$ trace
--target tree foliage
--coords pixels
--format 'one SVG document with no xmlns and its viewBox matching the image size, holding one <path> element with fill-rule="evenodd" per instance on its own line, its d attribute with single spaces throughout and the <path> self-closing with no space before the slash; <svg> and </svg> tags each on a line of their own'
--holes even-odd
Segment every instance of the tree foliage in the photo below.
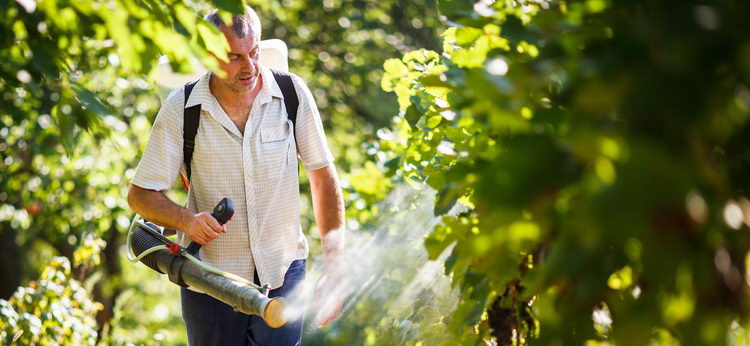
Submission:
<svg viewBox="0 0 750 346">
<path fill-rule="evenodd" d="M 260 12 L 266 38 L 282 38 L 290 47 L 290 69 L 307 80 L 320 107 L 346 191 L 348 225 L 372 230 L 388 212 L 382 200 L 401 182 L 427 184 L 437 191 L 433 213 L 442 218 L 423 243 L 432 260 L 447 252 L 445 267 L 460 297 L 454 310 L 453 296 L 428 297 L 446 290 L 426 289 L 409 308 L 398 310 L 397 291 L 420 275 L 418 269 L 398 267 L 419 261 L 408 247 L 395 247 L 386 264 L 383 293 L 359 302 L 336 325 L 308 336 L 317 343 L 476 344 L 493 337 L 501 344 L 664 343 L 719 344 L 746 339 L 750 202 L 744 178 L 748 175 L 748 114 L 750 110 L 750 43 L 745 27 L 750 13 L 747 2 L 580 0 L 418 1 L 286 0 L 279 2 L 250 1 Z M 188 2 L 139 0 L 77 1 L 16 1 L 0 3 L 0 196 L 0 297 L 14 297 L 0 303 L 0 338 L 29 344 L 53 337 L 69 343 L 180 343 L 179 312 L 164 300 L 175 300 L 176 289 L 157 274 L 124 265 L 118 253 L 130 214 L 123 197 L 158 105 L 152 77 L 160 55 L 166 55 L 175 71 L 190 70 L 192 55 L 211 66 L 209 50 L 221 55 L 222 46 L 216 29 L 200 20 L 201 10 L 212 4 L 227 12 L 240 12 L 243 1 Z M 374 132 L 397 112 L 392 127 Z M 446 215 L 458 205 L 469 206 L 465 212 Z M 398 232 L 395 218 L 385 232 Z M 313 220 L 308 215 L 303 228 L 310 230 Z M 400 208 L 401 217 L 415 215 Z M 311 253 L 320 253 L 314 240 Z"/>
<path fill-rule="evenodd" d="M 387 125 L 396 106 L 391 97 L 377 87 L 383 72 L 380 67 L 385 59 L 394 58 L 411 49 L 424 47 L 434 49 L 439 48 L 438 27 L 442 26 L 438 21 L 436 4 L 429 0 L 411 2 L 391 1 L 374 2 L 355 0 L 331 0 L 309 1 L 286 0 L 279 2 L 257 2 L 258 7 L 263 10 L 260 14 L 264 22 L 263 37 L 283 39 L 289 47 L 290 69 L 299 75 L 310 84 L 317 103 L 323 114 L 332 117 L 335 112 L 360 118 L 377 127 Z"/>
<path fill-rule="evenodd" d="M 459 199 L 473 206 L 467 214 L 444 218 L 424 243 L 433 258 L 452 243 L 456 245 L 445 267 L 461 290 L 461 302 L 451 317 L 451 329 L 469 344 L 491 334 L 500 342 L 580 344 L 587 340 L 606 340 L 633 345 L 675 338 L 687 344 L 725 344 L 729 325 L 747 324 L 748 203 L 746 186 L 750 95 L 750 43 L 745 29 L 750 9 L 745 1 L 724 1 L 707 4 L 688 1 L 482 1 L 476 2 L 440 1 L 440 9 L 452 26 L 444 32 L 443 54 L 421 49 L 384 63 L 383 89 L 397 93 L 401 111 L 393 129 L 394 140 L 381 140 L 381 148 L 389 153 L 389 172 L 399 179 L 424 180 L 439 192 L 434 213 L 443 214 Z"/>
<path fill-rule="evenodd" d="M 86 2 L 76 1 L 32 1 L 6 2 L 0 9 L 0 21 L 4 34 L 0 43 L 0 55 L 5 59 L 0 68 L 2 98 L 7 102 L 2 108 L 19 123 L 30 110 L 51 116 L 67 150 L 72 151 L 76 129 L 91 130 L 106 134 L 112 130 L 103 124 L 100 116 L 115 113 L 109 102 L 103 101 L 101 85 L 95 85 L 102 76 L 146 76 L 154 70 L 161 55 L 166 55 L 176 71 L 191 71 L 190 58 L 196 54 L 206 66 L 216 66 L 209 52 L 224 56 L 225 42 L 217 29 L 209 23 L 201 20 L 198 14 L 185 4 L 177 2 L 165 3 L 150 1 L 119 0 Z M 217 7 L 226 11 L 239 11 L 235 2 L 218 1 Z"/>
</svg>

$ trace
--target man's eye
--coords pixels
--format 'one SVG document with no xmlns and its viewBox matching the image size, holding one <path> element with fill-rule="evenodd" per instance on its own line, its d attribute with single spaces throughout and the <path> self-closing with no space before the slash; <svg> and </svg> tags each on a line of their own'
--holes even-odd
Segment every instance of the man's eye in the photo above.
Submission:
<svg viewBox="0 0 750 346">
<path fill-rule="evenodd" d="M 229 55 L 230 60 L 234 61 L 235 60 L 239 59 L 239 56 L 234 54 L 230 54 L 232 55 Z"/>
</svg>

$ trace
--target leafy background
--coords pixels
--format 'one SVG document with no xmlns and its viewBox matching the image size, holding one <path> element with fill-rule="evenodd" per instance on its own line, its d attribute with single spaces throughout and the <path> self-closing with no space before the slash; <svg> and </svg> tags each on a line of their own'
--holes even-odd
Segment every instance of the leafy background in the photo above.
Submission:
<svg viewBox="0 0 750 346">
<path fill-rule="evenodd" d="M 743 0 L 697 1 L 576 0 L 572 1 L 303 1 L 287 0 L 278 2 L 250 2 L 261 14 L 265 38 L 281 38 L 290 46 L 290 69 L 307 81 L 316 97 L 344 185 L 352 250 L 367 250 L 376 265 L 352 278 L 355 288 L 366 288 L 367 295 L 351 291 L 343 318 L 324 330 L 307 329 L 303 341 L 310 344 L 682 344 L 747 344 L 750 201 L 747 194 L 750 93 L 750 4 Z M 0 338 L 7 343 L 186 344 L 175 287 L 151 271 L 123 260 L 123 240 L 131 215 L 123 198 L 160 102 L 153 76 L 160 56 L 166 55 L 176 71 L 188 72 L 192 56 L 211 67 L 210 53 L 222 50 L 217 30 L 199 19 L 212 5 L 229 12 L 241 11 L 242 1 L 199 2 L 116 0 L 84 2 L 19 0 L 0 3 L 0 268 Z M 309 186 L 303 182 L 303 227 L 311 240 L 313 274 L 320 249 L 309 204 Z M 359 279 L 378 277 L 377 285 Z M 171 197 L 185 200 L 177 189 Z M 420 284 L 426 275 L 433 283 Z"/>
</svg>

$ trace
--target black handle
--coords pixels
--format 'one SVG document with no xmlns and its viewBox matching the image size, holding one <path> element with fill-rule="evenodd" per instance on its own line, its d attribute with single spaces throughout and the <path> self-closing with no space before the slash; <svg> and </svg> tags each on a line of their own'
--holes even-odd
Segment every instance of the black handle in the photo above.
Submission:
<svg viewBox="0 0 750 346">
<path fill-rule="evenodd" d="M 215 207 L 211 215 L 222 225 L 226 224 L 232 217 L 234 213 L 234 209 L 232 200 L 228 198 L 223 198 Z M 187 248 L 187 252 L 197 257 L 198 256 L 198 252 L 202 246 L 198 243 L 192 241 Z"/>
</svg>

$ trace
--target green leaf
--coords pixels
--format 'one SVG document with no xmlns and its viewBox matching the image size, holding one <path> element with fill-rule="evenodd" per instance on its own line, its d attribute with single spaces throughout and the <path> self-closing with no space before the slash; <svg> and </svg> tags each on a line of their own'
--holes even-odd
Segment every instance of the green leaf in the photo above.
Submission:
<svg viewBox="0 0 750 346">
<path fill-rule="evenodd" d="M 464 17 L 473 15 L 473 1 L 457 0 L 438 0 L 438 7 L 441 14 L 445 16 L 450 20 L 456 20 Z"/>
<path fill-rule="evenodd" d="M 176 4 L 174 8 L 174 14 L 177 19 L 175 23 L 176 29 L 180 32 L 184 34 L 190 36 L 196 35 L 196 23 L 199 19 L 194 12 L 189 9 L 185 6 L 181 4 Z M 180 29 L 184 29 L 184 32 L 182 32 Z"/>
<path fill-rule="evenodd" d="M 440 115 L 435 115 L 428 117 L 425 123 L 425 124 L 428 128 L 433 129 L 440 125 L 440 124 L 443 120 L 443 117 Z"/>
<path fill-rule="evenodd" d="M 443 189 L 446 183 L 445 175 L 443 173 L 439 172 L 435 172 L 431 174 L 429 174 L 427 181 L 428 185 L 434 189 L 439 191 Z"/>
<path fill-rule="evenodd" d="M 456 30 L 455 35 L 456 42 L 455 43 L 461 46 L 469 46 L 474 44 L 479 37 L 483 35 L 483 31 L 479 29 L 471 27 L 464 27 Z"/>
<path fill-rule="evenodd" d="M 383 65 L 385 72 L 397 76 L 401 76 L 408 73 L 408 69 L 404 63 L 399 59 L 392 58 L 385 61 Z"/>
<path fill-rule="evenodd" d="M 396 59 L 392 58 L 385 61 L 383 65 L 385 72 L 381 80 L 381 88 L 385 91 L 389 92 L 394 91 L 401 80 L 407 75 L 409 71 L 407 67 L 400 59 Z"/>
<path fill-rule="evenodd" d="M 94 94 L 84 89 L 82 85 L 75 83 L 72 88 L 81 104 L 86 108 L 91 110 L 97 113 L 102 116 L 114 113 L 112 109 L 99 100 Z"/>
<path fill-rule="evenodd" d="M 245 0 L 212 0 L 216 7 L 221 10 L 228 11 L 235 14 L 240 14 L 244 13 Z"/>
<path fill-rule="evenodd" d="M 464 128 L 448 126 L 445 129 L 445 133 L 447 138 L 451 141 L 455 143 L 462 143 L 469 135 Z"/>
<path fill-rule="evenodd" d="M 416 128 L 418 121 L 420 120 L 422 115 L 417 111 L 417 107 L 415 104 L 411 104 L 406 110 L 404 116 L 411 128 Z"/>
<path fill-rule="evenodd" d="M 438 74 L 427 74 L 419 78 L 419 82 L 423 85 L 427 87 L 448 87 L 448 86 L 447 82 L 443 80 L 445 78 Z"/>
<path fill-rule="evenodd" d="M 434 215 L 437 216 L 443 215 L 449 212 L 454 205 L 456 204 L 457 200 L 461 197 L 458 189 L 446 187 L 437 194 L 437 198 L 435 204 L 434 211 Z"/>
<path fill-rule="evenodd" d="M 229 50 L 229 46 L 223 34 L 213 25 L 204 21 L 202 21 L 197 23 L 197 30 L 204 44 L 206 49 L 220 59 L 227 61 L 228 58 L 227 53 Z"/>
<path fill-rule="evenodd" d="M 444 270 L 445 275 L 450 275 L 452 271 L 453 268 L 457 262 L 458 258 L 458 256 L 455 252 L 455 247 L 453 251 L 448 257 L 445 262 L 444 269 L 445 267 L 445 272 Z"/>
<path fill-rule="evenodd" d="M 436 227 L 433 232 L 426 237 L 424 244 L 430 259 L 437 259 L 447 247 L 455 241 L 456 237 L 456 233 L 448 226 L 442 225 Z"/>
<path fill-rule="evenodd" d="M 390 159 L 384 163 L 384 167 L 388 169 L 389 173 L 389 174 L 393 174 L 400 166 L 401 164 L 401 160 L 402 156 L 400 155 Z"/>
<path fill-rule="evenodd" d="M 481 317 L 485 310 L 485 301 L 480 301 L 476 302 L 467 315 L 464 320 L 464 323 L 469 326 L 472 326 L 480 322 Z"/>
<path fill-rule="evenodd" d="M 68 156 L 72 156 L 74 152 L 74 139 L 73 141 L 75 127 L 70 115 L 61 113 L 59 105 L 52 106 L 51 113 L 52 117 L 56 120 L 59 129 L 60 129 L 61 141 L 66 152 Z"/>
<path fill-rule="evenodd" d="M 430 259 L 436 259 L 439 255 L 447 246 L 446 242 L 436 239 L 431 235 L 425 238 L 424 245 Z"/>
</svg>

